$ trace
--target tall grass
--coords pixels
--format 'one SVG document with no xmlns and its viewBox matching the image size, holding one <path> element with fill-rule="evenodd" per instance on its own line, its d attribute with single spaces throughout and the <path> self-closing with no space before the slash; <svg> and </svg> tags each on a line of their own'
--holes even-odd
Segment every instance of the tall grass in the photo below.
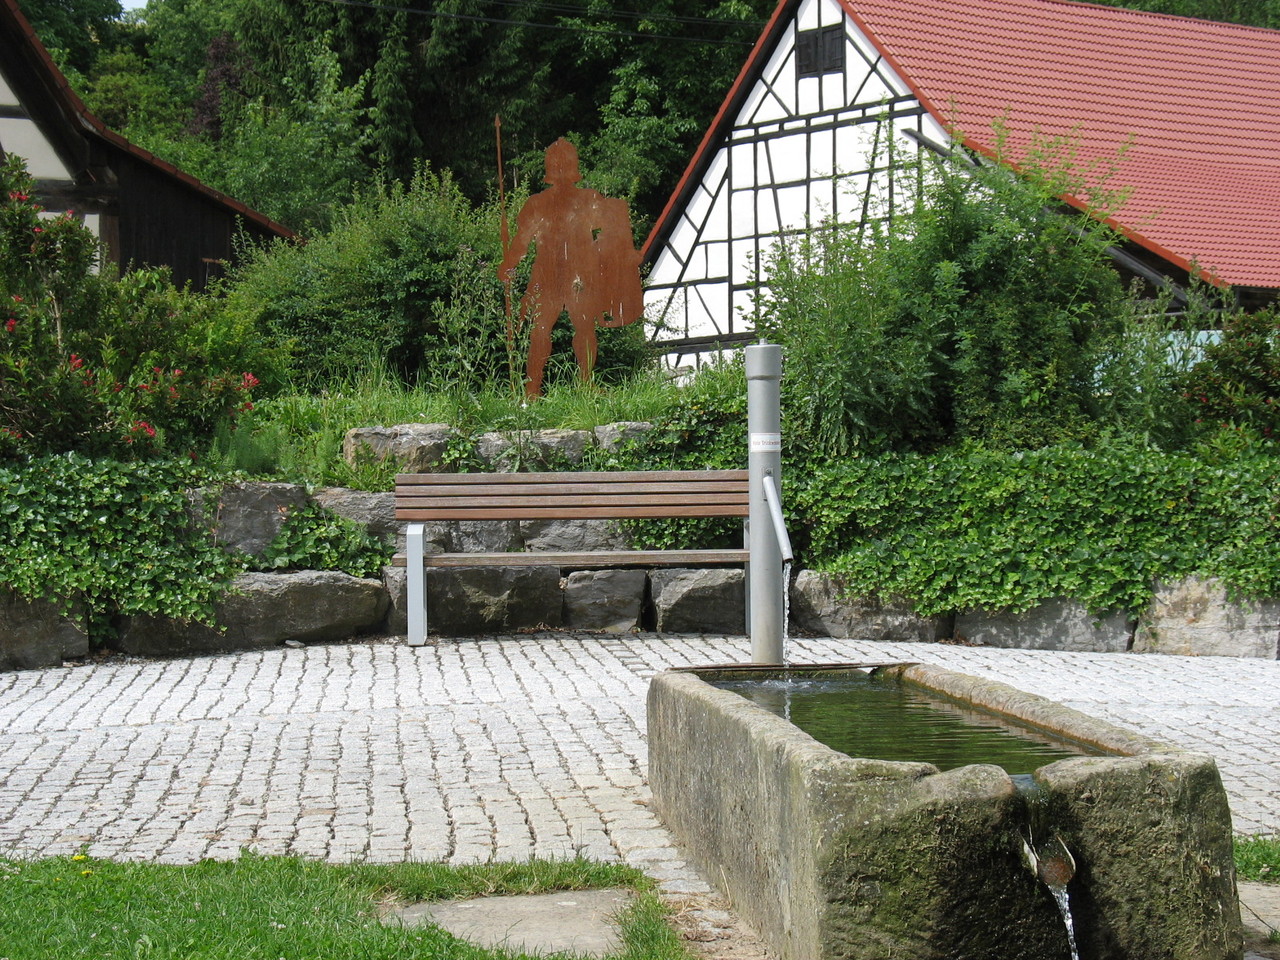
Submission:
<svg viewBox="0 0 1280 960">
<path fill-rule="evenodd" d="M 529 403 L 502 385 L 479 391 L 445 387 L 407 387 L 380 362 L 370 362 L 357 372 L 317 393 L 289 392 L 263 401 L 233 429 L 224 429 L 215 437 L 210 454 L 213 466 L 297 482 L 377 490 L 390 488 L 396 468 L 395 462 L 347 462 L 342 455 L 343 438 L 351 428 L 409 423 L 447 423 L 468 437 L 495 430 L 586 429 L 617 421 L 651 421 L 661 419 L 678 401 L 682 390 L 666 373 L 655 368 L 620 384 L 607 387 L 578 383 L 550 386 L 542 399 Z"/>
</svg>

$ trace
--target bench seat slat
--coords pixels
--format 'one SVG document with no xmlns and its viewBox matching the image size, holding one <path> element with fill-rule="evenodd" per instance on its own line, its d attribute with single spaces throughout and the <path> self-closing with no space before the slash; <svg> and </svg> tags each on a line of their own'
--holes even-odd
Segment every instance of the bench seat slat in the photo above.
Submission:
<svg viewBox="0 0 1280 960">
<path fill-rule="evenodd" d="M 747 495 L 716 493 L 673 493 L 656 496 L 635 497 L 600 494 L 568 495 L 545 493 L 529 496 L 402 496 L 397 503 L 403 509 L 425 509 L 455 507 L 462 508 L 484 507 L 493 508 L 512 508 L 516 511 L 529 507 L 560 507 L 571 509 L 577 506 L 621 507 L 640 506 L 668 506 L 672 507 L 705 505 L 740 506 L 745 510 L 749 503 Z"/>
<path fill-rule="evenodd" d="M 594 567 L 716 565 L 745 563 L 750 555 L 746 549 L 704 549 L 700 550 L 642 550 L 573 552 L 553 551 L 533 551 L 521 553 L 429 554 L 424 557 L 424 566 L 432 567 L 554 566 L 588 568 Z M 407 559 L 401 554 L 393 558 L 393 566 L 404 567 Z"/>
<path fill-rule="evenodd" d="M 604 483 L 621 484 L 638 482 L 647 483 L 735 482 L 744 483 L 748 482 L 748 470 L 706 470 L 702 471 L 560 472 L 538 473 L 412 474 L 396 474 L 395 486 L 446 484 L 468 485 L 473 484 L 536 484 L 557 485 L 579 483 Z"/>
<path fill-rule="evenodd" d="M 482 520 L 561 519 L 587 518 L 596 519 L 694 518 L 707 517 L 745 517 L 748 513 L 747 505 L 727 504 L 602 506 L 586 507 L 579 504 L 550 507 L 532 504 L 517 509 L 481 507 L 462 509 L 452 506 L 436 508 L 400 508 L 396 510 L 396 519 L 400 521 Z"/>
<path fill-rule="evenodd" d="M 479 484 L 461 485 L 444 483 L 399 485 L 394 489 L 397 498 L 430 497 L 464 497 L 487 496 L 505 497 L 522 496 L 545 496 L 552 492 L 558 495 L 570 495 L 650 498 L 686 494 L 732 496 L 746 497 L 748 487 L 743 483 L 709 482 L 693 484 L 659 483 L 600 484 L 590 483 L 569 483 L 561 485 L 529 484 Z"/>
</svg>

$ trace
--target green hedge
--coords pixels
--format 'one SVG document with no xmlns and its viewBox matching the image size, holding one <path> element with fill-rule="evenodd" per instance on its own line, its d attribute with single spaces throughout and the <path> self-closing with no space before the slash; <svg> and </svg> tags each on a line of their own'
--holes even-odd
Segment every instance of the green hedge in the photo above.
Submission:
<svg viewBox="0 0 1280 960">
<path fill-rule="evenodd" d="M 1154 584 L 1195 574 L 1220 577 L 1238 597 L 1280 596 L 1280 460 L 1261 452 L 1245 452 L 1223 463 L 1187 454 L 1167 454 L 1132 441 L 1112 440 L 1090 448 L 1065 444 L 1035 451 L 1003 453 L 970 444 L 931 455 L 905 454 L 853 460 L 816 471 L 793 497 L 793 521 L 811 535 L 809 563 L 840 575 L 853 594 L 905 598 L 924 615 L 969 608 L 1024 610 L 1053 597 L 1074 597 L 1095 612 L 1107 609 L 1141 610 L 1150 600 Z"/>
</svg>

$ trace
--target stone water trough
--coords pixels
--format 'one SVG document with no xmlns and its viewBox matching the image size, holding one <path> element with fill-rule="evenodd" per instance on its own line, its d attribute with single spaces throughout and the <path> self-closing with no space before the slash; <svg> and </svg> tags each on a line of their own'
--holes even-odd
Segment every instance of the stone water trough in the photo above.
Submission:
<svg viewBox="0 0 1280 960">
<path fill-rule="evenodd" d="M 667 671 L 652 680 L 648 705 L 649 773 L 655 809 L 695 862 L 784 960 L 963 960 L 1066 960 L 1071 954 L 1065 926 L 1052 894 L 1028 867 L 1023 844 L 1032 829 L 1051 830 L 1074 856 L 1075 870 L 1067 888 L 1081 960 L 1224 960 L 1243 956 L 1232 854 L 1232 831 L 1227 799 L 1213 758 L 1172 748 L 1005 685 L 922 664 L 883 667 L 879 673 L 945 700 L 1076 741 L 1108 754 L 1059 760 L 1034 771 L 1036 790 L 1020 789 L 1001 767 L 979 763 L 941 772 L 933 764 L 860 759 L 836 752 L 760 705 L 711 683 L 760 675 L 757 671 L 728 667 Z M 784 677 L 804 676 L 810 668 L 778 669 Z"/>
</svg>

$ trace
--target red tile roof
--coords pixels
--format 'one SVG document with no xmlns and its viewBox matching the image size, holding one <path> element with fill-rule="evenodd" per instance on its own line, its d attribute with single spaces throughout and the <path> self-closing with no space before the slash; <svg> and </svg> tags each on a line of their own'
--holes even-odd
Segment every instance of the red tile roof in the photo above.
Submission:
<svg viewBox="0 0 1280 960">
<path fill-rule="evenodd" d="M 945 123 L 954 123 L 967 144 L 990 155 L 994 149 L 993 120 L 1007 119 L 1010 153 L 1016 158 L 1037 132 L 1046 136 L 1077 135 L 1079 160 L 1109 158 L 1132 137 L 1132 145 L 1120 161 L 1112 185 L 1128 187 L 1132 193 L 1112 220 L 1138 243 L 1181 267 L 1194 263 L 1227 284 L 1280 289 L 1280 32 L 1059 0 L 842 0 L 845 7 L 933 115 Z"/>
</svg>

